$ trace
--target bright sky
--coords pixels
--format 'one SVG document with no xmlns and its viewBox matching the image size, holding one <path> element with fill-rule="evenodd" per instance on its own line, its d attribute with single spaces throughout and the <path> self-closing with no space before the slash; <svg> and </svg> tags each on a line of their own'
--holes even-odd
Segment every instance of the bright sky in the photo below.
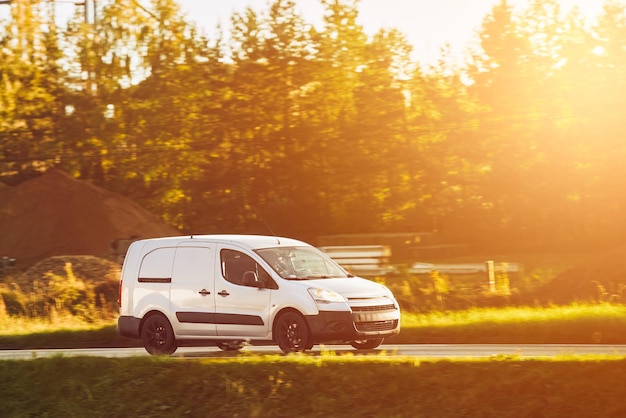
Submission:
<svg viewBox="0 0 626 418">
<path fill-rule="evenodd" d="M 449 42 L 452 53 L 460 59 L 462 55 L 475 40 L 475 34 L 485 17 L 500 0 L 360 0 L 359 19 L 366 32 L 371 35 L 383 27 L 395 27 L 405 34 L 415 50 L 413 56 L 423 64 L 434 64 L 441 56 L 440 48 Z M 241 12 L 250 7 L 257 11 L 267 11 L 273 0 L 177 0 L 188 20 L 197 24 L 210 38 L 215 38 L 217 25 L 221 24 L 223 28 L 228 28 L 233 12 Z M 295 0 L 298 12 L 309 23 L 319 25 L 322 20 L 322 11 L 321 0 Z M 591 21 L 602 10 L 603 0 L 558 0 L 566 11 L 577 5 Z M 59 14 L 69 16 L 75 8 L 71 1 L 57 0 L 55 4 Z M 524 8 L 530 4 L 531 0 L 509 0 L 511 4 Z M 0 17 L 6 17 L 9 9 L 0 5 Z M 137 0 L 149 7 L 150 0 Z"/>
<path fill-rule="evenodd" d="M 368 34 L 372 34 L 382 27 L 394 27 L 406 34 L 414 49 L 414 57 L 423 63 L 434 63 L 440 56 L 440 48 L 448 42 L 454 55 L 461 55 L 471 43 L 484 18 L 500 0 L 361 0 L 359 12 L 360 22 Z M 272 0 L 178 0 L 185 15 L 204 29 L 209 36 L 213 36 L 218 22 L 224 27 L 229 27 L 229 18 L 235 11 L 240 12 L 245 10 L 248 6 L 257 11 L 267 11 Z M 295 0 L 299 14 L 308 22 L 316 25 L 321 22 L 322 9 L 320 0 Z M 602 8 L 603 0 L 559 0 L 566 10 L 576 5 L 587 15 L 593 18 Z M 511 0 L 512 4 L 523 7 L 529 4 L 530 0 Z"/>
</svg>

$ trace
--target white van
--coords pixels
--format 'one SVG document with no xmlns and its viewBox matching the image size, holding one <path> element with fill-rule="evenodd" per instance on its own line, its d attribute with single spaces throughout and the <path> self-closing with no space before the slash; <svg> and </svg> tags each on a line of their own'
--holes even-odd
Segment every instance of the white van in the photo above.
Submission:
<svg viewBox="0 0 626 418">
<path fill-rule="evenodd" d="M 181 345 L 214 344 L 224 350 L 238 350 L 248 342 L 274 341 L 284 353 L 311 349 L 317 343 L 347 343 L 358 349 L 371 349 L 380 345 L 384 338 L 398 334 L 400 330 L 400 308 L 390 290 L 383 285 L 351 275 L 321 251 L 306 243 L 283 237 L 249 235 L 194 235 L 140 240 L 131 244 L 125 257 L 120 281 L 118 331 L 123 336 L 141 340 L 149 354 L 171 354 Z"/>
</svg>

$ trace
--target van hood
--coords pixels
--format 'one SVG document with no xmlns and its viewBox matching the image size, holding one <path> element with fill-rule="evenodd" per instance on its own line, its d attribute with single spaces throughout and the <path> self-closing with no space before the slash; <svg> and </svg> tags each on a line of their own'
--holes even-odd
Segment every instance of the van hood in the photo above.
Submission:
<svg viewBox="0 0 626 418">
<path fill-rule="evenodd" d="M 320 288 L 325 288 L 336 292 L 347 298 L 369 298 L 391 296 L 390 290 L 385 286 L 372 281 L 357 277 L 353 277 L 349 278 L 340 278 L 320 279 L 310 280 L 306 283 Z"/>
</svg>

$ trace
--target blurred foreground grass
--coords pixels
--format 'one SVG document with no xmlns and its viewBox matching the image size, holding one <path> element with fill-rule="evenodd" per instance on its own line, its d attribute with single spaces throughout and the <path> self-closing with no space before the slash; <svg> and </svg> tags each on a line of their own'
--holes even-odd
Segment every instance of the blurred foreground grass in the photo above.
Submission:
<svg viewBox="0 0 626 418">
<path fill-rule="evenodd" d="M 75 358 L 56 358 L 15 361 L 0 361 L 0 393 L 1 415 L 9 417 L 270 417 L 482 417 L 516 418 L 525 417 L 623 417 L 625 409 L 623 402 L 626 391 L 623 378 L 626 368 L 626 359 L 575 358 L 564 357 L 553 360 L 523 360 L 513 357 L 486 360 L 422 361 L 415 359 L 326 354 L 321 356 L 298 355 L 245 356 L 234 359 L 186 359 L 143 357 L 120 359 L 79 357 Z"/>
</svg>

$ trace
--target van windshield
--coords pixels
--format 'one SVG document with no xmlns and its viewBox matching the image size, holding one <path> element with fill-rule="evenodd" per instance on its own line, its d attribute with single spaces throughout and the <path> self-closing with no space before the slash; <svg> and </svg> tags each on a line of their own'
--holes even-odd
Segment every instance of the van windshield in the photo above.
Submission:
<svg viewBox="0 0 626 418">
<path fill-rule="evenodd" d="M 345 271 L 325 254 L 314 247 L 306 247 L 278 247 L 255 250 L 282 278 L 294 280 L 300 280 L 330 278 L 345 278 L 353 276 Z"/>
</svg>

